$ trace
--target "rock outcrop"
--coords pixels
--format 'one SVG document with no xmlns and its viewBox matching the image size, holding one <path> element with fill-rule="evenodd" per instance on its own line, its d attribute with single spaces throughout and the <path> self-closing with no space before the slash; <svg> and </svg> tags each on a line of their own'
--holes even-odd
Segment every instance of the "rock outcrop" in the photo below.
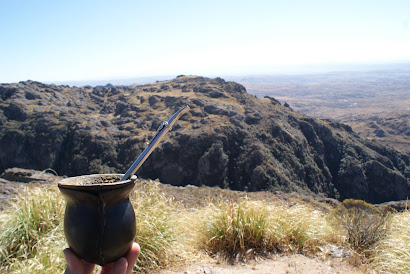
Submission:
<svg viewBox="0 0 410 274">
<path fill-rule="evenodd" d="M 0 172 L 14 166 L 41 170 L 52 168 L 60 174 L 69 176 L 92 173 L 125 172 L 157 130 L 158 126 L 179 108 L 187 104 L 191 107 L 190 112 L 182 117 L 160 146 L 156 149 L 137 173 L 140 177 L 159 178 L 162 182 L 176 185 L 202 185 L 226 187 L 236 190 L 266 190 L 295 191 L 339 199 L 350 198 L 363 199 L 373 203 L 405 199 L 410 193 L 410 177 L 409 156 L 373 142 L 359 138 L 348 126 L 331 121 L 310 118 L 281 105 L 275 98 L 257 98 L 248 94 L 243 86 L 219 78 L 211 79 L 200 77 L 182 76 L 172 80 L 147 85 L 91 87 L 76 87 L 49 85 L 31 81 L 0 85 Z"/>
</svg>

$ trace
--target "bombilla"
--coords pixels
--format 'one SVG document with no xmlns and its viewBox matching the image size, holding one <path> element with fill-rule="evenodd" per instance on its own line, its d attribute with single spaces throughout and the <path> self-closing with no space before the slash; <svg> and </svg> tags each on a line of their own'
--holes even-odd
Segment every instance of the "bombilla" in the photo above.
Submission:
<svg viewBox="0 0 410 274">
<path fill-rule="evenodd" d="M 123 177 L 122 177 L 120 181 L 124 181 L 130 179 L 141 166 L 160 142 L 171 129 L 178 119 L 184 114 L 189 111 L 190 107 L 187 105 L 177 111 L 169 120 L 162 123 L 158 129 L 156 134 L 144 150 L 130 167 Z"/>
</svg>

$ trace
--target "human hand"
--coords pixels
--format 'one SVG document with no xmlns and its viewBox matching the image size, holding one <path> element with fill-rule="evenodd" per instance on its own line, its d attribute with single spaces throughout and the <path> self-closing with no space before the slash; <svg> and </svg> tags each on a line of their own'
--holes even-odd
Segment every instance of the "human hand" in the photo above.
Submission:
<svg viewBox="0 0 410 274">
<path fill-rule="evenodd" d="M 96 274 L 130 274 L 135 263 L 140 253 L 140 246 L 134 242 L 126 255 L 118 260 L 101 268 Z M 84 261 L 76 256 L 70 249 L 71 248 L 66 248 L 63 252 L 67 265 L 64 274 L 90 274 L 93 272 L 95 265 Z"/>
</svg>

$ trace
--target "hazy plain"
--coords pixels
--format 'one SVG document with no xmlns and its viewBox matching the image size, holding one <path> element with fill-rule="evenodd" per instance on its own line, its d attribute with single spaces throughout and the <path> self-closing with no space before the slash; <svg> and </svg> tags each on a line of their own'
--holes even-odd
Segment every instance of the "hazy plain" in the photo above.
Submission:
<svg viewBox="0 0 410 274">
<path fill-rule="evenodd" d="M 404 152 L 410 153 L 410 69 L 391 69 L 367 71 L 343 71 L 319 74 L 287 75 L 268 75 L 233 77 L 232 79 L 244 85 L 249 93 L 261 97 L 268 96 L 273 97 L 283 103 L 288 103 L 292 109 L 314 117 L 326 119 L 333 119 L 350 125 L 353 130 L 365 138 L 375 139 Z"/>
</svg>

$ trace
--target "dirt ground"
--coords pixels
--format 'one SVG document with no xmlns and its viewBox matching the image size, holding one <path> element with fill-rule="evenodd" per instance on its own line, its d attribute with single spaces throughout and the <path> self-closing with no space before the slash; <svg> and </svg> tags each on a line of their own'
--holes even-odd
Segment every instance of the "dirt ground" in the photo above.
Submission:
<svg viewBox="0 0 410 274">
<path fill-rule="evenodd" d="M 200 263 L 193 265 L 181 267 L 170 270 L 163 270 L 158 273 L 161 274 L 171 274 L 175 273 L 194 274 L 266 274 L 270 273 L 281 274 L 283 273 L 314 274 L 342 273 L 346 274 L 351 273 L 366 273 L 366 269 L 363 267 L 354 267 L 347 262 L 337 258 L 327 258 L 325 261 L 318 258 L 311 258 L 298 254 L 296 255 L 275 255 L 268 258 L 258 259 L 247 264 L 242 264 L 230 265 L 216 261 L 207 263 Z"/>
</svg>

